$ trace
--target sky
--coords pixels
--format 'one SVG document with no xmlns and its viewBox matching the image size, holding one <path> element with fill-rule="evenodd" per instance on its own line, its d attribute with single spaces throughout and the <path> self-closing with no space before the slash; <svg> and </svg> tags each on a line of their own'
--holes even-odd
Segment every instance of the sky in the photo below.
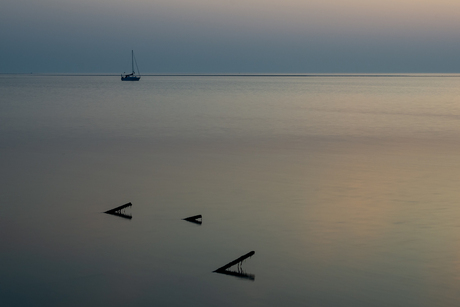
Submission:
<svg viewBox="0 0 460 307">
<path fill-rule="evenodd" d="M 141 74 L 208 73 L 452 73 L 460 73 L 460 1 L 454 0 L 237 0 L 229 1 L 211 0 L 2 0 L 0 12 L 0 73 L 122 73 L 131 69 L 131 50 L 134 50 Z"/>
</svg>

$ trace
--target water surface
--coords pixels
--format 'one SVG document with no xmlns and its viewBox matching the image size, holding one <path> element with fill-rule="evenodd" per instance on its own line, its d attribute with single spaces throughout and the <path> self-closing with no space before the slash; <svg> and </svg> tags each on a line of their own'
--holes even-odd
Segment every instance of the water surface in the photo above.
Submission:
<svg viewBox="0 0 460 307">
<path fill-rule="evenodd" d="M 460 172 L 460 76 L 417 76 L 357 77 L 156 76 L 142 77 L 141 82 L 120 82 L 117 76 L 46 76 L 0 75 L 0 204 L 0 296 L 6 306 L 283 306 L 458 306 L 460 282 Z M 245 272 L 255 276 L 254 281 L 211 272 L 253 249 L 256 254 L 242 265 Z M 101 213 L 131 201 L 131 220 Z M 202 213 L 203 225 L 197 225 L 180 219 Z"/>
</svg>

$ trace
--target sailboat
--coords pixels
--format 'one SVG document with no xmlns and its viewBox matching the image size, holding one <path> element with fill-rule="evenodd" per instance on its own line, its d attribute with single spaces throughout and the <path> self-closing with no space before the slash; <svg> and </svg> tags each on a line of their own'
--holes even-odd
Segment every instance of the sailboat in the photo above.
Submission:
<svg viewBox="0 0 460 307">
<path fill-rule="evenodd" d="M 140 74 L 140 72 L 137 65 L 137 61 L 135 59 L 134 54 L 132 49 L 132 73 L 130 74 L 121 75 L 121 81 L 139 81 L 141 77 Z M 139 74 L 137 76 L 135 73 L 134 67 L 134 63 L 136 63 L 136 67 Z"/>
</svg>

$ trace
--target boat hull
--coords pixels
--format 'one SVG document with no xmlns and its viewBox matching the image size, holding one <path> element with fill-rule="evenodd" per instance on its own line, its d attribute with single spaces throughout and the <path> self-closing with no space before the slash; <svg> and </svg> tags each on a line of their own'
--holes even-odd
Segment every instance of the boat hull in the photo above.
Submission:
<svg viewBox="0 0 460 307">
<path fill-rule="evenodd" d="M 125 77 L 121 77 L 121 81 L 139 81 L 140 79 L 140 77 L 127 76 Z"/>
</svg>

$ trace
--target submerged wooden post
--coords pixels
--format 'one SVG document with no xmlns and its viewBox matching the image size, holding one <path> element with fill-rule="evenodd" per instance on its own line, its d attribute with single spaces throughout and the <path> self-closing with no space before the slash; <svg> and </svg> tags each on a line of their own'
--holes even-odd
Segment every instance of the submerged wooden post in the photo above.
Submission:
<svg viewBox="0 0 460 307">
<path fill-rule="evenodd" d="M 132 219 L 132 216 L 130 215 L 125 214 L 122 210 L 128 207 L 131 207 L 132 205 L 132 203 L 130 202 L 126 204 L 112 209 L 105 212 L 103 212 L 109 214 L 114 215 L 128 219 Z"/>
<path fill-rule="evenodd" d="M 256 253 L 253 251 L 250 252 L 240 257 L 233 261 L 232 261 L 225 265 L 221 267 L 214 271 L 212 272 L 219 272 L 224 271 L 233 266 L 237 264 L 254 255 Z"/>
<path fill-rule="evenodd" d="M 183 219 L 183 220 L 197 224 L 201 225 L 202 223 L 202 221 L 198 221 L 198 219 L 202 219 L 202 215 L 197 215 L 189 217 Z"/>
<path fill-rule="evenodd" d="M 253 281 L 255 280 L 255 275 L 244 272 L 241 267 L 241 263 L 246 259 L 254 255 L 255 253 L 256 252 L 252 251 L 223 266 L 212 272 L 236 277 Z M 239 264 L 238 271 L 229 271 L 228 269 L 233 266 Z"/>
</svg>

